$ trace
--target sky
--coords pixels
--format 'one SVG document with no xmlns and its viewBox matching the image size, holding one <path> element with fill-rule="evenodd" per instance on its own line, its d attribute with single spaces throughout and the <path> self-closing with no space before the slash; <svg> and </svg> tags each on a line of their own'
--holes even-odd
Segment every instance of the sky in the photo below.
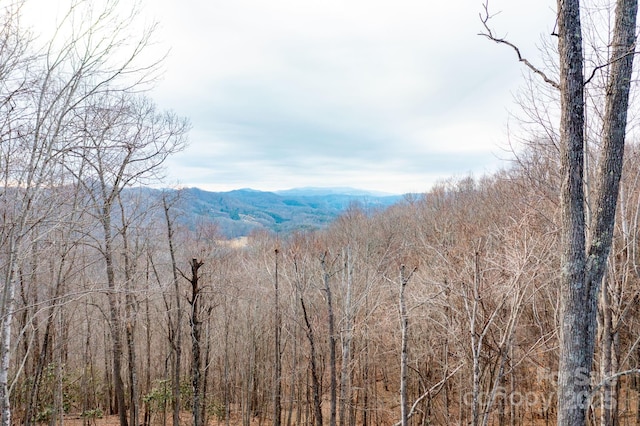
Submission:
<svg viewBox="0 0 640 426">
<path fill-rule="evenodd" d="M 160 23 L 156 37 L 161 47 L 170 49 L 162 78 L 150 94 L 159 106 L 189 118 L 192 125 L 187 148 L 167 161 L 167 184 L 219 191 L 246 188 L 271 191 L 299 187 L 348 187 L 392 193 L 425 192 L 439 180 L 470 175 L 477 177 L 508 165 L 507 144 L 510 112 L 518 107 L 512 98 L 522 84 L 525 71 L 512 50 L 477 35 L 482 29 L 479 14 L 484 8 L 481 0 L 143 0 L 143 15 Z M 555 0 L 491 0 L 492 24 L 498 34 L 518 44 L 525 55 L 536 60 L 538 53 L 536 46 L 542 35 L 551 33 L 555 17 Z"/>
</svg>

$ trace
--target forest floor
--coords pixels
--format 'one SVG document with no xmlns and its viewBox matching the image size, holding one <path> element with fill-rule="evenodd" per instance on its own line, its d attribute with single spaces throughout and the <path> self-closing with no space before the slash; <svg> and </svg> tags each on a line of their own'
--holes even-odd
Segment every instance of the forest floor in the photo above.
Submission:
<svg viewBox="0 0 640 426">
<path fill-rule="evenodd" d="M 89 421 L 88 425 L 97 426 L 120 426 L 119 418 L 116 414 L 112 416 L 106 416 Z M 77 416 L 65 416 L 64 424 L 68 426 L 83 426 L 86 424 L 84 419 Z M 187 412 L 181 414 L 181 424 L 188 425 L 192 424 L 191 414 Z M 241 426 L 242 422 L 240 416 L 231 416 L 229 426 Z M 208 426 L 222 426 L 228 424 L 224 421 L 219 421 L 212 419 L 208 422 Z M 253 426 L 265 425 L 268 423 L 264 419 L 261 423 L 256 419 L 252 419 L 250 425 Z M 163 425 L 162 419 L 152 419 L 151 424 L 153 426 L 157 425 L 159 426 Z M 173 423 L 169 417 L 166 422 L 166 426 L 169 426 Z"/>
<path fill-rule="evenodd" d="M 119 420 L 117 415 L 115 416 L 105 416 L 90 422 L 89 424 L 93 426 L 119 426 Z M 85 426 L 84 420 L 76 416 L 72 417 L 66 417 L 64 421 L 65 425 L 70 426 Z M 526 424 L 534 426 L 546 426 L 550 424 L 556 424 L 553 422 L 549 422 L 542 419 L 538 419 L 534 420 L 528 420 Z M 271 423 L 267 420 L 258 421 L 258 419 L 252 419 L 250 425 L 253 426 L 265 426 Z M 207 426 L 225 426 L 228 424 L 224 421 L 218 421 L 214 419 L 209 421 Z M 182 417 L 181 424 L 190 425 L 192 421 L 189 413 L 185 413 Z M 229 423 L 229 426 L 241 426 L 242 424 L 241 418 L 238 415 L 238 418 L 232 418 Z M 151 422 L 151 426 L 162 426 L 163 424 L 162 419 L 156 419 Z M 622 424 L 637 424 L 633 422 L 636 416 L 624 416 L 629 418 Z M 171 419 L 167 419 L 166 426 L 170 426 L 172 424 Z M 631 419 L 631 423 L 627 422 Z"/>
</svg>

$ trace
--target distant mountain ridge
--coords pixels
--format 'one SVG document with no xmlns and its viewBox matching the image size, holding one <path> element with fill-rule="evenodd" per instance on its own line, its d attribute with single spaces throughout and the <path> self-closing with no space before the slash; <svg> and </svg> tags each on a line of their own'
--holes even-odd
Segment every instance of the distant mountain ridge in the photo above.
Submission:
<svg viewBox="0 0 640 426">
<path fill-rule="evenodd" d="M 380 197 L 395 196 L 398 195 L 379 191 L 370 191 L 347 187 L 301 187 L 299 188 L 295 188 L 284 190 L 272 191 L 275 193 L 281 195 L 290 195 L 311 196 L 334 195 L 367 196 Z"/>
<path fill-rule="evenodd" d="M 216 224 L 221 234 L 227 238 L 235 238 L 248 235 L 252 232 L 262 230 L 279 233 L 285 233 L 301 230 L 314 230 L 326 227 L 350 206 L 355 204 L 366 210 L 381 209 L 388 207 L 403 199 L 403 195 L 381 195 L 377 193 L 349 188 L 295 188 L 290 190 L 273 192 L 260 191 L 247 188 L 223 192 L 211 192 L 196 188 L 181 189 L 181 201 L 176 207 L 180 212 L 178 220 L 184 225 L 193 227 L 199 222 L 211 222 Z"/>
</svg>

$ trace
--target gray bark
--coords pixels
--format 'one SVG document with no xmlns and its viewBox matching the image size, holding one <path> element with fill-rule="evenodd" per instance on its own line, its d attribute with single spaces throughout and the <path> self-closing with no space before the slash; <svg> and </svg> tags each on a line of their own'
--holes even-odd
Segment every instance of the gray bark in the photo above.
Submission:
<svg viewBox="0 0 640 426">
<path fill-rule="evenodd" d="M 202 413 L 202 371 L 201 348 L 202 321 L 199 317 L 200 308 L 199 304 L 201 287 L 199 285 L 199 270 L 204 263 L 194 258 L 190 261 L 191 271 L 191 277 L 188 279 L 191 285 L 192 290 L 189 302 L 191 306 L 191 316 L 190 320 L 191 328 L 192 352 L 192 382 L 193 396 L 192 417 L 194 426 L 202 426 L 204 423 Z"/>
<path fill-rule="evenodd" d="M 133 268 L 129 244 L 128 221 L 123 202 L 119 194 L 118 196 L 118 203 L 120 208 L 121 228 L 120 232 L 123 242 L 124 277 L 125 287 L 125 316 L 126 320 L 125 335 L 127 347 L 128 361 L 129 397 L 129 412 L 130 424 L 134 426 L 139 425 L 138 381 L 138 373 L 136 364 L 135 331 L 137 313 L 136 303 L 134 295 L 131 287 L 133 279 Z"/>
<path fill-rule="evenodd" d="M 344 303 L 345 319 L 344 334 L 342 338 L 342 357 L 340 386 L 339 409 L 339 426 L 345 426 L 348 422 L 349 412 L 347 408 L 350 404 L 351 399 L 349 363 L 351 356 L 351 344 L 353 336 L 353 319 L 352 304 L 351 300 L 352 296 L 353 270 L 351 251 L 350 247 L 346 247 L 344 268 L 345 272 L 346 294 Z"/>
<path fill-rule="evenodd" d="M 326 260 L 328 254 L 325 252 L 321 260 L 323 276 L 323 282 L 327 305 L 329 341 L 330 359 L 329 358 L 330 368 L 330 417 L 329 426 L 336 426 L 337 400 L 337 371 L 336 348 L 335 324 L 332 295 L 330 284 L 330 275 L 327 269 Z"/>
<path fill-rule="evenodd" d="M 560 342 L 560 357 L 558 377 L 558 425 L 566 426 L 585 425 L 590 393 L 590 378 L 596 334 L 597 301 L 608 255 L 610 250 L 622 165 L 635 37 L 637 0 L 618 0 L 609 78 L 606 97 L 602 150 L 598 172 L 595 180 L 596 190 L 590 229 L 591 242 L 586 250 L 586 232 L 584 182 L 584 93 L 583 58 L 579 0 L 558 0 L 558 28 L 560 63 L 561 118 L 560 131 L 562 182 L 561 195 L 562 217 L 562 264 L 560 290 L 561 311 Z"/>
<path fill-rule="evenodd" d="M 320 379 L 318 374 L 317 361 L 316 362 L 317 357 L 315 345 L 315 340 L 313 331 L 302 296 L 300 296 L 300 302 L 306 327 L 306 333 L 310 346 L 310 363 L 312 383 L 315 424 L 317 426 L 323 426 L 323 418 L 321 406 L 322 400 Z"/>
<path fill-rule="evenodd" d="M 407 426 L 409 418 L 408 416 L 409 410 L 407 392 L 408 368 L 408 343 L 409 321 L 405 297 L 405 290 L 412 273 L 407 275 L 405 265 L 402 265 L 400 269 L 400 286 L 399 305 L 401 329 L 400 385 L 401 426 Z"/>
<path fill-rule="evenodd" d="M 172 268 L 172 275 L 174 290 L 175 304 L 175 319 L 171 313 L 169 319 L 170 325 L 169 340 L 173 352 L 172 379 L 172 412 L 173 426 L 180 426 L 180 376 L 181 354 L 181 334 L 180 330 L 182 322 L 181 297 L 179 289 L 178 275 L 178 271 L 173 243 L 173 228 L 166 197 L 167 196 L 163 196 L 163 207 L 167 228 L 167 236 Z"/>
<path fill-rule="evenodd" d="M 108 203 L 103 207 L 101 219 L 104 233 L 104 241 L 103 254 L 106 265 L 107 283 L 109 292 L 107 293 L 108 299 L 113 362 L 113 371 L 114 389 L 119 418 L 121 426 L 127 426 L 128 422 L 126 409 L 124 385 L 121 373 L 122 351 L 121 329 L 122 328 L 118 298 L 118 294 L 116 289 L 112 242 L 111 215 L 111 204 Z"/>
<path fill-rule="evenodd" d="M 275 334 L 274 339 L 274 353 L 274 394 L 273 398 L 274 410 L 273 426 L 281 426 L 282 412 L 282 405 L 281 401 L 282 393 L 282 360 L 280 336 L 281 330 L 281 322 L 279 305 L 278 270 L 278 256 L 279 252 L 276 248 L 274 251 L 275 259 L 275 271 L 274 294 L 274 320 L 275 324 L 274 329 Z"/>
<path fill-rule="evenodd" d="M 616 371 L 613 370 L 613 348 L 614 334 L 612 306 L 609 289 L 604 284 L 601 295 L 600 332 L 600 379 L 604 380 L 613 375 Z M 617 386 L 617 378 L 604 383 L 601 389 L 600 396 L 600 425 L 613 426 L 616 422 L 615 403 L 615 390 Z"/>
</svg>

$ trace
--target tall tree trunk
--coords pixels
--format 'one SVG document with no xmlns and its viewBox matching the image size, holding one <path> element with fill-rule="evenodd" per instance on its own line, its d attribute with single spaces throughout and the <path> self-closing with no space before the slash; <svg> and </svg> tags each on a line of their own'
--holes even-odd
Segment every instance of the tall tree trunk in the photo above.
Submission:
<svg viewBox="0 0 640 426">
<path fill-rule="evenodd" d="M 561 195 L 562 217 L 562 270 L 560 290 L 561 311 L 560 328 L 560 354 L 558 380 L 558 425 L 581 425 L 585 423 L 588 401 L 590 365 L 586 364 L 590 356 L 584 328 L 585 315 L 584 273 L 586 260 L 585 251 L 585 211 L 583 186 L 584 164 L 584 134 L 583 61 L 579 0 L 558 1 L 558 11 L 561 102 L 561 125 L 560 129 L 561 145 L 562 180 Z"/>
<path fill-rule="evenodd" d="M 353 268 L 352 264 L 350 247 L 347 247 L 345 254 L 345 261 L 344 268 L 345 274 L 343 280 L 346 286 L 346 293 L 344 305 L 345 315 L 345 331 L 342 340 L 342 358 L 340 383 L 339 414 L 339 426 L 346 426 L 349 414 L 348 407 L 351 399 L 349 362 L 351 357 L 351 345 L 353 333 L 353 316 L 351 303 L 352 293 Z"/>
<path fill-rule="evenodd" d="M 64 402 L 63 379 L 65 375 L 65 369 L 67 353 L 65 340 L 69 336 L 64 332 L 68 327 L 68 323 L 65 323 L 64 316 L 65 310 L 59 310 L 57 315 L 58 325 L 58 331 L 56 334 L 60 340 L 54 344 L 55 350 L 56 366 L 55 370 L 56 380 L 56 389 L 54 399 L 55 413 L 52 417 L 52 424 L 63 425 L 64 413 Z"/>
<path fill-rule="evenodd" d="M 135 330 L 137 313 L 136 302 L 134 296 L 132 287 L 133 281 L 133 266 L 131 260 L 131 255 L 129 245 L 129 238 L 127 220 L 125 209 L 119 193 L 118 196 L 118 203 L 120 208 L 121 218 L 121 234 L 123 242 L 123 248 L 125 295 L 125 336 L 127 345 L 128 363 L 129 395 L 129 410 L 130 422 L 132 426 L 139 426 L 138 382 L 138 376 L 136 359 L 135 336 Z"/>
<path fill-rule="evenodd" d="M 615 372 L 612 363 L 613 341 L 613 317 L 609 286 L 605 284 L 602 289 L 601 294 L 600 330 L 601 334 L 600 343 L 600 379 L 604 380 Z M 616 387 L 615 380 L 609 381 L 607 380 L 603 385 L 600 392 L 600 424 L 603 426 L 614 426 L 613 400 L 610 398 L 614 395 L 612 390 Z"/>
<path fill-rule="evenodd" d="M 145 376 L 145 391 L 147 394 L 151 392 L 151 328 L 151 321 L 149 297 L 145 298 L 145 311 L 146 345 L 146 367 L 147 365 Z M 150 403 L 146 402 L 144 407 L 143 424 L 145 426 L 149 426 L 151 418 L 151 410 Z M 146 284 L 148 292 L 149 286 L 149 281 L 148 272 L 147 270 Z"/>
<path fill-rule="evenodd" d="M 558 36 L 559 40 L 561 109 L 560 135 L 562 180 L 561 193 L 562 219 L 562 262 L 560 292 L 561 311 L 560 318 L 560 354 L 558 378 L 558 425 L 567 426 L 585 425 L 590 393 L 590 378 L 596 334 L 596 319 L 598 295 L 611 243 L 622 165 L 636 26 L 637 0 L 617 0 L 610 71 L 606 97 L 602 150 L 595 182 L 597 187 L 590 229 L 591 241 L 586 251 L 586 236 L 584 182 L 584 89 L 582 38 L 579 0 L 558 0 Z"/>
<path fill-rule="evenodd" d="M 479 306 L 481 301 L 479 292 L 480 286 L 480 277 L 479 254 L 476 250 L 474 257 L 474 273 L 471 296 L 474 298 L 470 308 L 468 305 L 468 297 L 465 298 L 465 304 L 469 318 L 470 324 L 469 330 L 470 334 L 472 359 L 472 425 L 477 426 L 480 424 L 480 413 L 481 399 L 480 388 L 481 384 L 480 379 L 481 367 L 480 363 L 482 354 L 483 342 L 484 334 L 480 333 L 484 328 L 482 324 L 478 324 L 479 320 Z"/>
<path fill-rule="evenodd" d="M 401 417 L 400 426 L 407 426 L 409 419 L 412 414 L 409 410 L 408 391 L 408 351 L 409 329 L 409 317 L 406 302 L 406 288 L 408 283 L 416 270 L 415 268 L 409 272 L 406 271 L 406 265 L 400 265 L 400 277 L 399 308 L 401 331 L 400 377 L 400 399 Z"/>
<path fill-rule="evenodd" d="M 128 375 L 130 391 L 129 392 L 129 407 L 130 423 L 133 425 L 139 425 L 138 419 L 139 417 L 137 374 L 135 345 L 134 326 L 133 320 L 127 318 L 126 329 L 126 335 L 128 358 Z"/>
<path fill-rule="evenodd" d="M 329 343 L 330 357 L 329 361 L 330 365 L 330 419 L 329 426 L 336 426 L 337 400 L 337 371 L 336 348 L 335 326 L 335 322 L 331 289 L 330 284 L 330 275 L 327 269 L 326 260 L 328 253 L 325 252 L 321 260 L 324 289 L 327 303 L 329 335 Z"/>
<path fill-rule="evenodd" d="M 199 305 L 201 288 L 199 286 L 199 270 L 204 263 L 194 258 L 190 261 L 191 271 L 191 277 L 188 279 L 191 285 L 192 292 L 189 302 L 191 306 L 191 316 L 190 320 L 191 328 L 192 352 L 192 384 L 193 396 L 192 417 L 194 426 L 202 426 L 203 422 L 201 404 L 202 406 L 202 372 L 201 349 L 201 334 L 202 322 L 199 316 Z"/>
<path fill-rule="evenodd" d="M 111 219 L 110 204 L 103 207 L 102 216 L 104 235 L 104 256 L 106 263 L 107 282 L 109 291 L 108 298 L 112 344 L 113 370 L 114 389 L 120 424 L 122 426 L 127 426 L 128 422 L 126 408 L 124 384 L 121 373 L 122 350 L 121 331 L 121 327 L 122 329 L 118 299 L 118 292 L 116 291 L 115 274 L 113 260 Z"/>
<path fill-rule="evenodd" d="M 206 402 L 208 395 L 210 378 L 211 374 L 210 375 L 211 349 L 211 323 L 210 319 L 213 306 L 209 306 L 207 310 L 207 320 L 205 332 L 205 352 L 202 371 L 202 394 L 201 398 L 202 402 L 201 407 L 201 417 L 204 425 L 208 425 L 207 406 Z"/>
<path fill-rule="evenodd" d="M 31 426 L 33 423 L 34 411 L 37 406 L 38 399 L 42 375 L 45 365 L 49 348 L 51 330 L 55 316 L 53 310 L 48 317 L 43 338 L 43 342 L 38 356 L 35 373 L 32 379 L 33 381 L 28 400 L 24 422 L 25 426 Z"/>
<path fill-rule="evenodd" d="M 8 257 L 6 271 L 4 278 L 4 287 L 0 304 L 0 421 L 0 425 L 5 426 L 11 426 L 11 417 L 9 387 L 9 376 L 12 320 L 14 316 L 14 309 L 16 282 L 15 274 L 16 256 L 17 258 L 15 243 L 12 236 L 10 234 L 9 239 Z"/>
<path fill-rule="evenodd" d="M 281 322 L 279 304 L 278 271 L 278 256 L 279 252 L 277 248 L 274 250 L 275 260 L 274 300 L 274 378 L 273 403 L 274 409 L 273 426 L 281 426 L 282 410 L 282 405 L 281 401 L 282 393 L 282 360 L 280 336 L 281 330 Z"/>
<path fill-rule="evenodd" d="M 169 212 L 169 206 L 167 202 L 166 196 L 162 196 L 163 206 L 167 228 L 167 236 L 171 261 L 172 271 L 172 275 L 175 297 L 175 316 L 170 314 L 170 332 L 169 332 L 173 354 L 172 385 L 172 402 L 173 426 L 180 426 L 180 377 L 181 355 L 181 327 L 182 321 L 181 298 L 178 277 L 178 271 L 173 243 L 173 227 Z"/>
<path fill-rule="evenodd" d="M 317 426 L 323 426 L 323 418 L 321 406 L 322 399 L 320 379 L 319 378 L 317 364 L 317 357 L 313 329 L 309 320 L 305 304 L 301 295 L 300 297 L 300 301 L 306 327 L 306 332 L 310 347 L 310 363 L 312 383 L 315 424 Z"/>
<path fill-rule="evenodd" d="M 401 426 L 408 426 L 408 405 L 407 390 L 408 368 L 408 341 L 409 321 L 405 297 L 406 286 L 410 277 L 406 275 L 405 265 L 401 265 L 400 272 L 400 286 L 399 305 L 401 329 L 400 381 L 400 397 L 401 419 Z"/>
</svg>

